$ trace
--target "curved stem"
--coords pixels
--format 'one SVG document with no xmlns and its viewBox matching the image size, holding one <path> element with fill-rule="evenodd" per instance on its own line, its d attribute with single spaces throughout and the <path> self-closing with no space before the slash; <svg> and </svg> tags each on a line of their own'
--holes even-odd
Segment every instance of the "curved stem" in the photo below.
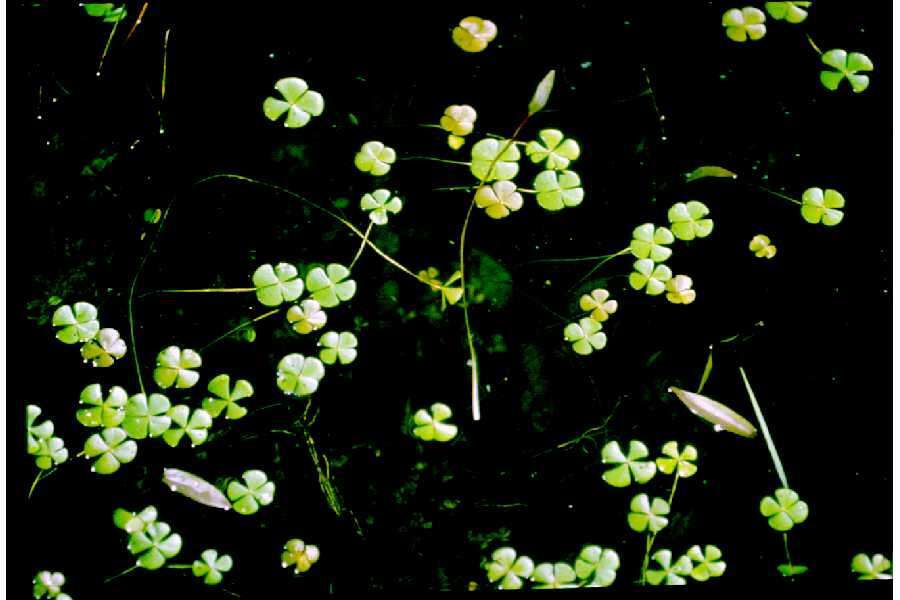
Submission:
<svg viewBox="0 0 900 600">
<path fill-rule="evenodd" d="M 765 187 L 757 184 L 753 184 L 755 187 L 768 193 L 786 200 L 798 205 L 802 205 L 802 202 L 786 195 Z"/>
<path fill-rule="evenodd" d="M 453 160 L 443 159 L 435 157 L 421 156 L 408 156 L 399 158 L 398 160 L 424 160 L 438 162 L 448 164 L 453 164 L 466 166 L 470 166 L 472 164 L 469 162 L 457 161 Z"/>
<path fill-rule="evenodd" d="M 113 580 L 128 574 L 139 568 L 139 564 L 135 564 L 121 572 L 122 573 L 117 574 L 105 579 L 103 583 L 108 583 Z"/>
<path fill-rule="evenodd" d="M 30 499 L 39 481 L 48 476 L 54 471 L 56 470 L 55 466 L 54 468 L 48 471 L 43 470 L 39 470 L 37 475 L 34 480 L 29 490 L 27 498 Z"/>
<path fill-rule="evenodd" d="M 809 34 L 805 34 L 808 41 L 811 46 L 819 55 L 823 54 L 819 47 L 817 46 Z"/>
<path fill-rule="evenodd" d="M 356 263 L 360 257 L 368 241 L 370 233 L 373 227 L 374 222 L 370 222 L 366 230 L 363 238 L 359 248 L 349 266 L 348 269 L 352 271 Z"/>
<path fill-rule="evenodd" d="M 241 324 L 223 334 L 199 349 L 199 353 L 213 345 L 246 327 L 280 312 L 280 308 L 276 308 L 261 315 L 247 322 Z"/>
<path fill-rule="evenodd" d="M 570 287 L 568 291 L 575 289 L 580 284 L 587 279 L 606 263 L 617 257 L 630 253 L 630 247 L 627 247 L 617 252 L 606 256 L 601 260 L 586 274 Z"/>
<path fill-rule="evenodd" d="M 570 263 L 577 262 L 594 261 L 607 258 L 615 255 L 601 255 L 597 256 L 588 256 L 584 257 L 562 258 L 540 259 L 522 262 L 515 266 L 517 266 L 532 264 L 551 263 Z"/>
</svg>

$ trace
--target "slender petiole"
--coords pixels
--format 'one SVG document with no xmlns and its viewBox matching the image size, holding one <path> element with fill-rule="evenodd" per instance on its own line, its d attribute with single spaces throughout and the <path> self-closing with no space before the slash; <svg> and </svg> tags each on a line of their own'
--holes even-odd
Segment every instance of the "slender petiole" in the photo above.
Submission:
<svg viewBox="0 0 900 600">
<path fill-rule="evenodd" d="M 770 194 L 786 200 L 798 205 L 802 205 L 802 202 L 786 195 L 766 187 L 756 184 L 752 184 L 757 188 Z"/>
<path fill-rule="evenodd" d="M 153 294 L 176 293 L 243 293 L 256 291 L 256 288 L 203 288 L 201 289 L 168 289 L 156 290 L 144 293 L 139 296 L 139 299 Z"/>
<path fill-rule="evenodd" d="M 103 583 L 108 583 L 113 580 L 126 575 L 130 573 L 139 568 L 140 564 L 136 564 L 121 572 L 121 573 L 117 574 L 105 579 Z"/>
<path fill-rule="evenodd" d="M 570 287 L 568 291 L 571 291 L 588 278 L 595 273 L 598 269 L 611 260 L 619 256 L 631 253 L 630 247 L 626 247 L 618 252 L 605 256 L 589 271 L 574 284 Z"/>
<path fill-rule="evenodd" d="M 451 160 L 425 156 L 409 156 L 407 157 L 401 157 L 397 160 L 424 160 L 444 163 L 449 164 L 453 164 L 466 166 L 470 166 L 472 164 L 469 162 Z"/>
<path fill-rule="evenodd" d="M 232 329 L 200 348 L 201 352 L 213 345 L 246 327 L 278 313 L 281 309 L 277 308 L 260 315 L 247 322 L 243 323 Z"/>
<path fill-rule="evenodd" d="M 116 20 L 114 23 L 109 36 L 105 45 L 98 67 L 96 74 L 97 77 L 100 77 L 102 69 L 104 62 L 109 50 L 112 40 L 116 32 L 120 20 Z"/>
<path fill-rule="evenodd" d="M 352 271 L 356 263 L 361 256 L 365 248 L 369 238 L 369 236 L 375 222 L 370 222 L 366 230 L 361 243 L 354 257 L 349 266 L 349 270 Z"/>
</svg>

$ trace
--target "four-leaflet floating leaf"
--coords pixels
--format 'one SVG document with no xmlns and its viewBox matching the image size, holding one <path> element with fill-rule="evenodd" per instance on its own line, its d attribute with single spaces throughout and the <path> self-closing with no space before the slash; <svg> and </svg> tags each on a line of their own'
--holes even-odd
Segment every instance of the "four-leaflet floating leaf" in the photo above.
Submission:
<svg viewBox="0 0 900 600">
<path fill-rule="evenodd" d="M 288 128 L 297 128 L 305 126 L 310 120 L 312 116 L 319 116 L 324 110 L 324 100 L 321 94 L 310 89 L 305 80 L 294 77 L 280 79 L 275 85 L 275 89 L 283 96 L 281 100 L 269 96 L 263 103 L 263 110 L 266 117 L 273 121 L 278 120 L 283 114 L 288 113 L 283 125 Z"/>
<path fill-rule="evenodd" d="M 196 384 L 199 379 L 199 373 L 194 370 L 202 365 L 202 358 L 198 353 L 190 349 L 183 350 L 176 346 L 169 346 L 157 355 L 157 367 L 154 371 L 153 376 L 154 380 L 161 388 L 166 389 L 173 386 L 180 389 L 189 388 Z"/>
<path fill-rule="evenodd" d="M 312 357 L 305 357 L 298 353 L 293 353 L 282 358 L 277 367 L 276 385 L 287 394 L 299 396 L 306 396 L 312 394 L 318 389 L 319 381 L 324 377 L 325 371 L 324 366 L 318 358 Z"/>
<path fill-rule="evenodd" d="M 491 556 L 492 560 L 485 564 L 488 580 L 502 590 L 510 590 L 521 589 L 524 581 L 531 577 L 534 570 L 534 562 L 527 556 L 518 556 L 514 548 L 508 547 L 502 547 L 494 551 Z"/>
<path fill-rule="evenodd" d="M 254 469 L 244 472 L 242 476 L 244 483 L 232 481 L 227 485 L 226 493 L 236 512 L 243 515 L 248 515 L 256 513 L 260 506 L 270 505 L 274 498 L 275 484 L 267 479 L 266 475 L 263 471 Z"/>
<path fill-rule="evenodd" d="M 413 434 L 420 439 L 424 441 L 428 441 L 447 442 L 453 439 L 457 433 L 457 426 L 444 422 L 453 415 L 450 407 L 442 403 L 436 403 L 431 406 L 429 410 L 424 409 L 420 409 L 413 415 L 413 422 L 415 426 L 413 430 Z"/>
<path fill-rule="evenodd" d="M 726 34 L 728 38 L 736 42 L 744 42 L 748 39 L 755 41 L 761 39 L 766 34 L 765 17 L 765 13 L 756 8 L 747 6 L 742 9 L 731 9 L 725 12 L 722 19 L 722 24 L 726 29 Z"/>
<path fill-rule="evenodd" d="M 854 92 L 859 93 L 865 91 L 869 84 L 869 77 L 859 72 L 871 71 L 875 68 L 872 62 L 865 54 L 854 52 L 848 53 L 841 49 L 833 49 L 824 53 L 821 59 L 824 64 L 836 70 L 823 70 L 820 74 L 820 82 L 828 89 L 834 92 L 845 78 Z"/>
<path fill-rule="evenodd" d="M 303 279 L 298 277 L 298 272 L 295 266 L 283 262 L 278 264 L 273 268 L 271 264 L 264 264 L 257 268 L 252 277 L 253 284 L 256 288 L 256 294 L 259 301 L 266 306 L 278 306 L 284 302 L 292 302 L 300 297 L 304 289 Z"/>
</svg>

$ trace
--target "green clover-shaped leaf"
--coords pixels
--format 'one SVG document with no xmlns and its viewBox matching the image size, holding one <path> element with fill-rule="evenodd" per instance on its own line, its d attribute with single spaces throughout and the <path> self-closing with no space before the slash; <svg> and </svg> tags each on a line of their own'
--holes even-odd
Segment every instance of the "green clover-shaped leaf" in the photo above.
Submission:
<svg viewBox="0 0 900 600">
<path fill-rule="evenodd" d="M 378 189 L 373 192 L 365 194 L 361 199 L 360 206 L 362 210 L 368 212 L 371 222 L 379 226 L 387 224 L 389 215 L 399 213 L 402 208 L 403 204 L 400 198 L 392 195 L 390 191 L 386 189 Z"/>
<path fill-rule="evenodd" d="M 479 181 L 488 182 L 496 180 L 512 180 L 518 172 L 519 166 L 517 162 L 521 156 L 517 146 L 506 140 L 491 138 L 485 138 L 476 143 L 471 149 L 471 158 L 470 171 Z"/>
<path fill-rule="evenodd" d="M 154 570 L 161 568 L 165 563 L 167 559 L 173 558 L 181 550 L 182 540 L 179 534 L 171 532 L 170 526 L 164 522 L 158 521 L 147 525 L 146 529 L 135 533 L 130 536 L 128 544 L 128 549 L 131 554 L 138 555 L 137 564 L 145 569 Z"/>
<path fill-rule="evenodd" d="M 124 389 L 118 386 L 113 386 L 104 400 L 100 384 L 91 384 L 84 388 L 81 393 L 79 403 L 90 407 L 81 409 L 76 412 L 76 419 L 83 425 L 87 427 L 102 427 L 107 428 L 120 426 L 125 417 L 125 406 L 128 399 L 128 394 Z"/>
<path fill-rule="evenodd" d="M 415 426 L 413 430 L 414 435 L 424 441 L 432 441 L 445 442 L 449 441 L 455 437 L 457 433 L 457 426 L 444 422 L 452 416 L 452 412 L 448 405 L 441 403 L 435 403 L 430 407 L 429 411 L 425 409 L 420 409 L 414 414 L 413 421 Z"/>
<path fill-rule="evenodd" d="M 891 569 L 891 561 L 881 554 L 876 554 L 871 557 L 865 554 L 861 553 L 854 556 L 851 563 L 851 567 L 852 571 L 858 573 L 860 580 L 888 580 L 892 579 L 892 575 L 887 572 Z"/>
<path fill-rule="evenodd" d="M 256 513 L 260 506 L 267 506 L 274 500 L 275 484 L 267 480 L 267 476 L 263 471 L 254 469 L 244 472 L 242 476 L 244 483 L 232 481 L 227 485 L 226 493 L 235 510 L 242 515 L 248 515 Z"/>
<path fill-rule="evenodd" d="M 668 219 L 671 224 L 671 232 L 680 240 L 687 241 L 708 236 L 713 228 L 713 220 L 704 217 L 710 212 L 704 203 L 692 200 L 686 203 L 678 202 L 668 210 Z"/>
<path fill-rule="evenodd" d="M 491 21 L 482 19 L 474 16 L 464 18 L 460 21 L 459 25 L 452 30 L 452 38 L 455 44 L 466 52 L 479 52 L 484 50 L 487 46 L 497 35 L 497 26 Z"/>
<path fill-rule="evenodd" d="M 807 17 L 809 13 L 805 9 L 811 6 L 812 1 L 780 1 L 776 2 L 765 2 L 765 8 L 771 17 L 777 20 L 785 20 L 789 23 L 796 24 L 803 22 Z"/>
<path fill-rule="evenodd" d="M 603 325 L 591 316 L 580 319 L 578 323 L 571 323 L 564 328 L 564 340 L 572 344 L 573 350 L 580 355 L 589 355 L 595 350 L 600 350 L 605 347 L 607 341 L 607 337 L 605 333 L 601 331 Z"/>
<path fill-rule="evenodd" d="M 320 380 L 324 377 L 325 371 L 324 366 L 318 358 L 306 357 L 297 353 L 293 353 L 282 358 L 277 367 L 276 385 L 287 394 L 299 396 L 308 396 L 317 390 Z"/>
<path fill-rule="evenodd" d="M 298 272 L 295 266 L 283 262 L 278 264 L 273 268 L 271 264 L 264 264 L 257 268 L 252 277 L 253 284 L 256 288 L 256 296 L 261 303 L 266 306 L 278 306 L 284 302 L 292 302 L 299 298 L 304 289 L 303 279 L 298 277 Z"/>
<path fill-rule="evenodd" d="M 356 284 L 354 280 L 348 279 L 350 272 L 345 266 L 335 263 L 331 263 L 324 269 L 317 267 L 311 270 L 306 277 L 306 285 L 313 299 L 317 301 L 322 307 L 329 308 L 336 306 L 342 301 L 348 301 L 354 296 L 356 289 Z"/>
<path fill-rule="evenodd" d="M 96 336 L 100 328 L 97 318 L 97 310 L 92 304 L 85 302 L 78 302 L 74 304 L 74 308 L 68 305 L 63 305 L 56 309 L 52 317 L 52 325 L 60 328 L 56 334 L 57 339 L 67 344 L 71 344 L 88 342 Z"/>
<path fill-rule="evenodd" d="M 736 42 L 744 42 L 749 38 L 755 41 L 760 39 L 766 34 L 765 17 L 765 13 L 758 9 L 753 7 L 746 7 L 742 9 L 731 9 L 725 12 L 722 19 L 722 24 L 726 29 L 726 34 L 728 38 Z"/>
<path fill-rule="evenodd" d="M 532 580 L 535 584 L 534 589 L 555 589 L 572 588 L 577 587 L 575 583 L 576 578 L 576 574 L 572 566 L 566 563 L 559 562 L 554 564 L 548 563 L 543 563 L 536 566 L 532 576 Z"/>
<path fill-rule="evenodd" d="M 124 19 L 128 15 L 125 4 L 115 8 L 113 3 L 85 3 L 81 5 L 89 16 L 98 18 L 102 18 L 104 22 L 111 23 L 115 23 Z"/>
<path fill-rule="evenodd" d="M 634 229 L 633 236 L 630 246 L 631 253 L 636 257 L 640 259 L 644 259 L 649 258 L 656 263 L 660 263 L 666 260 L 671 256 L 672 250 L 666 246 L 672 243 L 675 238 L 671 231 L 665 227 L 656 227 L 651 223 L 646 223 Z"/>
<path fill-rule="evenodd" d="M 792 490 L 785 488 L 775 490 L 775 498 L 767 496 L 760 502 L 760 511 L 763 516 L 768 518 L 769 525 L 777 531 L 784 532 L 789 531 L 796 524 L 800 524 L 806 520 L 809 512 L 808 505 L 799 499 L 799 495 Z"/>
<path fill-rule="evenodd" d="M 516 191 L 516 185 L 511 181 L 495 181 L 492 185 L 484 185 L 478 188 L 475 194 L 474 199 L 477 206 L 484 209 L 487 215 L 495 220 L 507 217 L 512 212 L 517 211 L 522 207 L 524 202 L 520 193 Z"/>
<path fill-rule="evenodd" d="M 301 539 L 290 539 L 284 546 L 283 552 L 281 556 L 281 562 L 283 569 L 293 565 L 295 574 L 305 573 L 310 570 L 313 564 L 318 561 L 320 554 L 319 548 L 315 545 L 305 544 Z"/>
<path fill-rule="evenodd" d="M 364 144 L 359 152 L 356 153 L 354 161 L 355 166 L 361 171 L 370 173 L 374 176 L 381 176 L 387 173 L 396 159 L 396 152 L 391 148 L 378 141 L 369 141 Z"/>
<path fill-rule="evenodd" d="M 342 365 L 350 364 L 354 361 L 357 355 L 357 349 L 358 341 L 355 335 L 350 332 L 343 332 L 339 333 L 331 331 L 321 336 L 319 344 L 322 348 L 319 353 L 319 357 L 325 364 L 332 365 L 339 360 Z"/>
<path fill-rule="evenodd" d="M 637 260 L 633 265 L 634 271 L 629 276 L 629 283 L 633 289 L 638 290 L 644 289 L 648 295 L 658 295 L 663 293 L 666 288 L 665 284 L 672 276 L 671 270 L 665 264 L 655 265 L 651 258 Z"/>
<path fill-rule="evenodd" d="M 187 435 L 192 447 L 202 444 L 208 438 L 208 431 L 212 424 L 212 417 L 205 409 L 195 409 L 192 414 L 186 405 L 175 405 L 168 411 L 168 415 L 171 419 L 171 425 L 162 435 L 163 440 L 171 447 L 177 446 L 183 436 Z"/>
<path fill-rule="evenodd" d="M 68 457 L 68 451 L 64 445 L 64 441 L 58 437 L 48 437 L 50 438 L 38 440 L 38 448 L 33 454 L 36 456 L 35 461 L 37 467 L 42 470 L 47 470 L 54 466 L 62 463 L 66 461 Z"/>
<path fill-rule="evenodd" d="M 51 420 L 47 420 L 39 425 L 35 425 L 35 421 L 42 412 L 39 406 L 29 404 L 26 408 L 26 424 L 27 450 L 28 454 L 36 454 L 40 448 L 40 440 L 49 440 L 54 432 L 54 426 Z"/>
<path fill-rule="evenodd" d="M 116 359 L 120 359 L 127 353 L 127 347 L 123 339 L 122 340 L 118 331 L 112 328 L 100 329 L 95 339 L 89 341 L 82 346 L 81 354 L 85 361 L 91 361 L 93 366 L 103 368 L 108 367 L 113 365 Z"/>
<path fill-rule="evenodd" d="M 157 355 L 157 367 L 154 371 L 153 376 L 154 380 L 161 388 L 166 389 L 174 385 L 178 389 L 189 388 L 196 384 L 199 379 L 199 373 L 193 369 L 202 366 L 202 358 L 198 353 L 190 349 L 181 350 L 178 346 L 169 346 Z"/>
<path fill-rule="evenodd" d="M 687 585 L 684 576 L 691 574 L 692 569 L 691 559 L 685 555 L 681 556 L 673 565 L 672 560 L 672 551 L 665 549 L 661 549 L 654 553 L 652 557 L 660 566 L 660 569 L 648 569 L 646 572 L 646 579 L 652 585 L 659 585 L 663 583 L 666 585 Z"/>
<path fill-rule="evenodd" d="M 434 292 L 439 292 L 441 295 L 441 311 L 445 310 L 447 304 L 454 305 L 463 297 L 463 290 L 462 286 L 454 287 L 450 285 L 461 279 L 461 271 L 456 271 L 443 283 L 437 278 L 439 271 L 433 267 L 428 267 L 429 269 L 418 272 L 418 279 L 424 283 L 428 284 Z"/>
<path fill-rule="evenodd" d="M 689 477 L 696 473 L 697 469 L 693 462 L 697 460 L 698 453 L 695 447 L 689 444 L 685 446 L 683 450 L 679 451 L 678 443 L 673 440 L 664 444 L 662 448 L 662 453 L 664 456 L 656 459 L 656 464 L 661 472 L 665 474 L 671 474 L 677 470 L 678 476 L 684 478 Z"/>
<path fill-rule="evenodd" d="M 750 252 L 754 252 L 756 257 L 771 259 L 776 253 L 777 249 L 775 245 L 772 245 L 767 235 L 759 234 L 753 237 L 749 245 Z"/>
<path fill-rule="evenodd" d="M 252 385 L 246 380 L 238 379 L 232 388 L 228 374 L 222 374 L 213 378 L 208 385 L 208 391 L 214 396 L 205 398 L 202 403 L 202 407 L 214 418 L 219 416 L 225 410 L 225 419 L 240 419 L 248 413 L 247 409 L 237 404 L 238 401 L 252 396 L 254 392 Z"/>
<path fill-rule="evenodd" d="M 468 105 L 451 105 L 445 109 L 445 111 L 440 120 L 440 127 L 446 131 L 456 136 L 465 136 L 472 132 L 477 115 L 475 109 Z"/>
<path fill-rule="evenodd" d="M 661 530 L 668 524 L 668 519 L 664 516 L 669 513 L 670 509 L 669 504 L 664 500 L 660 498 L 653 498 L 652 503 L 647 494 L 643 493 L 633 497 L 630 506 L 630 512 L 627 517 L 628 524 L 634 531 L 641 532 L 648 530 L 655 533 Z"/>
<path fill-rule="evenodd" d="M 591 311 L 591 318 L 599 322 L 605 322 L 611 314 L 615 313 L 617 309 L 617 301 L 609 299 L 610 294 L 606 289 L 593 289 L 589 294 L 582 295 L 579 301 L 580 308 L 585 311 Z"/>
<path fill-rule="evenodd" d="M 835 226 L 841 222 L 844 215 L 840 209 L 844 207 L 845 201 L 842 195 L 836 191 L 828 188 L 824 191 L 820 188 L 813 187 L 806 190 L 802 195 L 801 214 L 806 221 L 812 224 L 822 223 L 827 226 Z"/>
<path fill-rule="evenodd" d="M 59 600 L 72 600 L 69 596 L 60 591 L 65 582 L 65 578 L 63 574 L 59 572 L 41 571 L 33 578 L 33 595 L 35 599 L 42 599 L 45 595 L 49 598 L 55 598 Z"/>
<path fill-rule="evenodd" d="M 532 141 L 527 144 L 525 151 L 534 163 L 539 163 L 546 160 L 545 168 L 552 170 L 563 170 L 567 169 L 571 161 L 576 160 L 580 154 L 578 143 L 571 139 L 565 139 L 561 131 L 554 129 L 544 129 L 539 132 L 540 141 Z"/>
<path fill-rule="evenodd" d="M 137 513 L 120 508 L 115 509 L 113 516 L 114 525 L 129 534 L 133 534 L 145 531 L 150 524 L 155 523 L 158 517 L 157 509 L 153 506 L 149 506 Z"/>
<path fill-rule="evenodd" d="M 828 90 L 836 91 L 841 81 L 846 78 L 852 89 L 856 93 L 862 93 L 869 86 L 869 77 L 858 72 L 863 71 L 872 71 L 874 67 L 873 63 L 866 55 L 856 52 L 848 53 L 841 49 L 833 49 L 822 54 L 822 63 L 836 69 L 835 71 L 826 70 L 820 71 L 820 81 Z"/>
<path fill-rule="evenodd" d="M 309 298 L 302 301 L 299 305 L 295 305 L 289 308 L 287 312 L 287 319 L 297 333 L 305 335 L 323 327 L 327 321 L 327 315 L 321 308 L 320 303 L 313 299 Z"/>
<path fill-rule="evenodd" d="M 283 99 L 268 97 L 263 104 L 263 110 L 266 117 L 273 121 L 278 120 L 283 114 L 288 113 L 283 126 L 290 128 L 297 128 L 305 126 L 310 120 L 312 116 L 319 116 L 324 110 L 324 100 L 321 94 L 311 90 L 303 79 L 291 77 L 278 80 L 274 87 L 281 94 Z"/>
<path fill-rule="evenodd" d="M 726 568 L 726 563 L 721 561 L 722 553 L 719 548 L 713 545 L 706 545 L 702 551 L 700 545 L 695 545 L 689 549 L 686 556 L 692 561 L 693 565 L 690 574 L 692 578 L 698 581 L 706 581 L 713 577 L 718 577 L 722 575 Z"/>
<path fill-rule="evenodd" d="M 499 589 L 509 590 L 522 589 L 523 581 L 528 579 L 532 574 L 534 569 L 534 562 L 528 557 L 523 555 L 518 557 L 515 550 L 510 547 L 502 547 L 494 551 L 491 556 L 492 560 L 485 564 L 488 580 L 492 583 L 496 583 Z"/>
<path fill-rule="evenodd" d="M 567 207 L 576 207 L 583 201 L 584 193 L 579 175 L 573 171 L 567 170 L 559 172 L 551 170 L 545 170 L 538 174 L 534 181 L 534 187 L 537 192 L 537 201 L 540 206 L 549 211 L 557 211 Z"/>
<path fill-rule="evenodd" d="M 127 433 L 119 427 L 106 428 L 99 434 L 94 434 L 86 441 L 83 452 L 87 458 L 96 458 L 90 471 L 105 475 L 115 473 L 122 465 L 133 461 L 137 453 L 137 442 L 128 439 Z"/>
<path fill-rule="evenodd" d="M 620 565 L 619 555 L 613 549 L 604 549 L 596 545 L 588 545 L 583 548 L 575 562 L 575 571 L 578 579 L 583 580 L 585 587 L 606 587 L 611 585 L 616 577 L 616 572 Z"/>
<path fill-rule="evenodd" d="M 604 465 L 616 465 L 602 474 L 603 480 L 615 487 L 626 487 L 631 484 L 632 476 L 637 483 L 645 483 L 652 479 L 656 472 L 656 464 L 651 460 L 640 460 L 649 456 L 649 451 L 645 444 L 637 440 L 631 440 L 629 443 L 627 456 L 622 450 L 617 440 L 606 443 L 601 451 L 601 459 Z"/>
<path fill-rule="evenodd" d="M 696 298 L 696 292 L 692 288 L 692 279 L 688 276 L 680 274 L 666 282 L 665 288 L 667 292 L 666 297 L 668 301 L 674 304 L 691 304 Z"/>
<path fill-rule="evenodd" d="M 141 440 L 150 437 L 159 437 L 169 429 L 172 421 L 169 412 L 171 405 L 169 400 L 165 395 L 154 393 L 149 395 L 149 399 L 143 392 L 130 397 L 125 407 L 125 418 L 120 425 L 132 439 Z"/>
<path fill-rule="evenodd" d="M 201 553 L 201 559 L 195 560 L 192 566 L 192 571 L 195 576 L 204 578 L 204 583 L 208 585 L 217 585 L 223 580 L 223 573 L 232 570 L 233 562 L 231 556 L 226 554 L 219 556 L 217 551 L 213 549 L 208 549 Z"/>
</svg>

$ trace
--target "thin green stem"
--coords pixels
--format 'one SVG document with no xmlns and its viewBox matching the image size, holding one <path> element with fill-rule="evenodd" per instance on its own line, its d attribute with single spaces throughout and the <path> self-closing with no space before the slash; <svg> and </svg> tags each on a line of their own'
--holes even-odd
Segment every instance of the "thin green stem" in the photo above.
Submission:
<svg viewBox="0 0 900 600">
<path fill-rule="evenodd" d="M 788 545 L 788 539 L 787 532 L 784 532 L 783 535 L 784 546 L 787 563 L 790 570 L 793 571 L 793 567 L 791 558 Z"/>
<path fill-rule="evenodd" d="M 116 32 L 120 20 L 116 20 L 114 23 L 109 36 L 107 40 L 103 51 L 101 57 L 96 74 L 97 77 L 99 77 L 101 73 L 104 62 L 111 44 L 113 38 Z"/>
<path fill-rule="evenodd" d="M 121 573 L 117 574 L 105 579 L 103 583 L 108 583 L 113 580 L 126 575 L 130 573 L 139 568 L 140 565 L 136 564 L 121 572 Z"/>
<path fill-rule="evenodd" d="M 820 49 L 815 43 L 809 34 L 806 34 L 806 37 L 809 43 L 814 50 L 820 55 L 822 55 L 822 51 Z"/>
<path fill-rule="evenodd" d="M 761 410 L 753 392 L 743 368 L 739 366 L 739 370 L 741 374 L 747 392 L 753 406 L 754 411 L 758 421 L 776 470 L 781 482 L 785 488 L 789 488 L 785 472 L 776 448 L 770 434 Z"/>
<path fill-rule="evenodd" d="M 701 378 L 697 391 L 697 394 L 701 394 L 704 387 L 710 375 L 713 368 L 713 346 L 714 345 L 710 344 L 708 358 L 705 365 Z"/>
<path fill-rule="evenodd" d="M 166 568 L 173 569 L 192 569 L 194 565 L 190 564 L 168 564 L 167 563 Z"/>
<path fill-rule="evenodd" d="M 539 259 L 519 263 L 517 266 L 532 264 L 553 263 L 572 263 L 579 262 L 594 261 L 607 258 L 614 255 L 601 255 L 597 256 L 578 257 L 568 258 L 561 258 Z"/>
<path fill-rule="evenodd" d="M 251 320 L 241 324 L 218 337 L 199 349 L 200 353 L 211 346 L 226 338 L 240 330 L 280 312 L 280 308 L 277 308 L 260 315 Z"/>
<path fill-rule="evenodd" d="M 470 191 L 478 188 L 475 186 L 452 186 L 448 187 L 433 188 L 432 191 L 456 191 L 461 190 Z"/>
<path fill-rule="evenodd" d="M 127 44 L 131 38 L 138 26 L 142 23 L 142 19 L 146 11 L 149 6 L 149 2 L 144 2 L 144 3 L 132 27 L 127 35 L 123 44 Z"/>
<path fill-rule="evenodd" d="M 644 585 L 646 581 L 646 573 L 649 563 L 650 554 L 658 532 L 648 533 L 646 549 L 642 565 L 641 578 L 641 585 Z M 673 484 L 668 497 L 668 503 L 670 512 L 677 486 L 680 476 L 676 465 L 675 475 L 673 480 Z"/>
<path fill-rule="evenodd" d="M 438 162 L 448 164 L 453 164 L 457 165 L 470 166 L 471 164 L 470 162 L 458 161 L 425 156 L 409 156 L 400 158 L 397 160 L 424 160 Z"/>
<path fill-rule="evenodd" d="M 43 470 L 39 470 L 29 490 L 27 498 L 30 499 L 39 481 L 51 472 L 55 470 L 55 468 L 48 471 Z"/>
<path fill-rule="evenodd" d="M 352 271 L 356 263 L 359 259 L 362 254 L 367 242 L 369 238 L 370 233 L 374 225 L 374 222 L 370 222 L 365 232 L 364 236 L 360 245 L 354 257 L 349 266 L 349 270 Z"/>
<path fill-rule="evenodd" d="M 571 291 L 592 275 L 605 264 L 616 257 L 631 253 L 630 247 L 627 247 L 617 252 L 606 256 L 601 260 L 589 271 L 574 284 L 570 287 L 568 291 Z"/>
<path fill-rule="evenodd" d="M 784 199 L 798 205 L 802 205 L 802 202 L 786 195 L 766 187 L 756 184 L 752 184 L 757 188 L 777 197 Z"/>
<path fill-rule="evenodd" d="M 154 294 L 175 293 L 243 293 L 256 291 L 256 288 L 203 288 L 201 289 L 164 289 L 151 291 L 143 293 L 138 297 L 141 298 Z"/>
<path fill-rule="evenodd" d="M 425 128 L 431 128 L 442 129 L 443 131 L 443 127 L 437 124 L 420 124 L 417 126 Z"/>
</svg>

